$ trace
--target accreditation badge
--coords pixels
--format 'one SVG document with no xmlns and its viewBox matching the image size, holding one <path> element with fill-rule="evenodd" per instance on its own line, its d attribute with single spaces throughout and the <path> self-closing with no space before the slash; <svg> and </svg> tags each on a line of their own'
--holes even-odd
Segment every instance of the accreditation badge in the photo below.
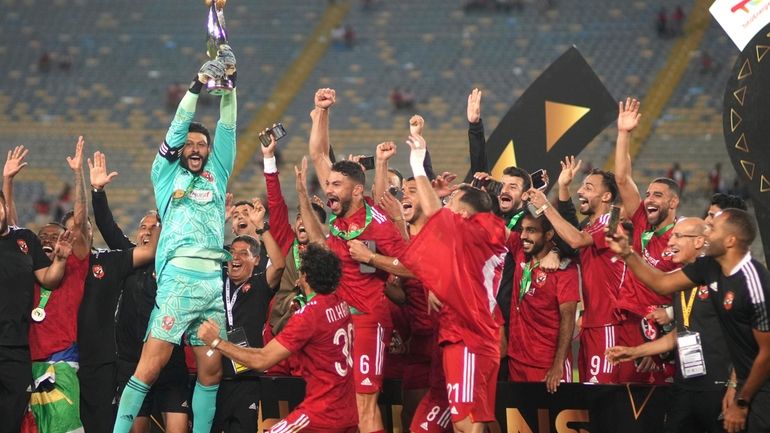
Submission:
<svg viewBox="0 0 770 433">
<path fill-rule="evenodd" d="M 686 331 L 682 333 L 678 333 L 677 341 L 678 345 L 679 360 L 680 368 L 682 375 L 684 379 L 706 375 L 706 367 L 699 333 Z"/>
<path fill-rule="evenodd" d="M 245 331 L 243 327 L 237 327 L 227 333 L 227 340 L 231 343 L 238 346 L 243 347 L 250 347 L 247 339 Z M 239 374 L 250 370 L 249 368 L 231 359 L 232 366 L 236 374 Z"/>
</svg>

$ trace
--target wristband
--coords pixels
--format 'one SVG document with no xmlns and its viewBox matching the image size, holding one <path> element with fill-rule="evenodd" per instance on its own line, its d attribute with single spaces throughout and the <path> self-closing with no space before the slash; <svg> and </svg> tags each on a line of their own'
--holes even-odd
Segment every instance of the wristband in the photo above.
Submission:
<svg viewBox="0 0 770 433">
<path fill-rule="evenodd" d="M 738 385 L 736 381 L 727 381 L 725 386 L 730 388 L 737 389 Z"/>
<path fill-rule="evenodd" d="M 218 337 L 213 340 L 209 350 L 206 353 L 207 357 L 212 357 L 215 352 L 216 347 L 221 343 L 222 339 Z"/>
<path fill-rule="evenodd" d="M 190 93 L 197 94 L 195 95 L 200 94 L 201 91 L 203 87 L 203 83 L 199 80 L 198 79 L 196 75 L 196 78 L 191 82 L 189 87 L 188 90 Z"/>
<path fill-rule="evenodd" d="M 275 156 L 267 158 L 265 158 L 263 160 L 264 167 L 263 172 L 266 174 L 271 174 L 276 173 L 278 172 L 277 163 Z"/>
<path fill-rule="evenodd" d="M 269 224 L 268 222 L 264 222 L 262 228 L 260 229 L 256 229 L 255 231 L 258 235 L 262 235 L 265 232 L 270 230 Z"/>
<path fill-rule="evenodd" d="M 92 191 L 96 193 L 103 192 L 104 188 L 104 186 L 100 187 L 98 187 L 92 184 L 91 187 L 92 187 Z"/>
</svg>

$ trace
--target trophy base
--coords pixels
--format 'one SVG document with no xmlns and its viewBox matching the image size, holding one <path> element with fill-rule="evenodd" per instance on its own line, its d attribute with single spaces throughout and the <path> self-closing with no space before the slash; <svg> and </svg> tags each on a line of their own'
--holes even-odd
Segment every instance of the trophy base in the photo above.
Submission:
<svg viewBox="0 0 770 433">
<path fill-rule="evenodd" d="M 229 94 L 233 91 L 234 87 L 232 80 L 225 78 L 220 79 L 212 79 L 208 81 L 206 85 L 208 93 L 217 96 L 221 96 Z"/>
</svg>

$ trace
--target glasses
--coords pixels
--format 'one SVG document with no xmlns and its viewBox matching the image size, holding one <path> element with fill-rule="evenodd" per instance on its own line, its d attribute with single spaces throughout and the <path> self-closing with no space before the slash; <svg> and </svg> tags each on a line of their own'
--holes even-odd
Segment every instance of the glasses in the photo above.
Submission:
<svg viewBox="0 0 770 433">
<path fill-rule="evenodd" d="M 678 233 L 674 232 L 676 233 L 672 233 L 672 237 L 674 237 L 678 239 L 685 238 L 691 238 L 698 237 L 701 235 L 689 234 Z"/>
</svg>

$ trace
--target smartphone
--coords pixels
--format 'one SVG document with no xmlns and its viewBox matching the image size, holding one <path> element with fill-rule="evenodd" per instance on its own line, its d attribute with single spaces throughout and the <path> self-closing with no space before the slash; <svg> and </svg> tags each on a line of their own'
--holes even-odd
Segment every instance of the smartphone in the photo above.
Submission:
<svg viewBox="0 0 770 433">
<path fill-rule="evenodd" d="M 545 177 L 545 169 L 539 169 L 531 174 L 532 187 L 539 190 L 544 190 L 547 188 L 548 184 Z"/>
<path fill-rule="evenodd" d="M 375 168 L 375 157 L 373 156 L 362 156 L 359 160 L 358 162 L 363 166 L 365 170 L 371 170 Z"/>
<path fill-rule="evenodd" d="M 376 273 L 377 269 L 365 263 L 360 263 L 359 270 L 362 274 L 367 274 Z M 371 240 L 366 240 L 362 242 L 364 242 L 371 252 L 375 253 L 377 252 L 376 245 L 375 241 Z"/>
<path fill-rule="evenodd" d="M 613 205 L 611 209 L 610 218 L 607 226 L 609 235 L 612 236 L 616 233 L 617 229 L 620 219 L 620 212 L 621 208 L 619 206 Z"/>
<path fill-rule="evenodd" d="M 395 186 L 392 186 L 388 188 L 388 192 L 395 198 L 400 201 L 401 200 L 403 196 L 402 191 L 401 189 Z"/>
<path fill-rule="evenodd" d="M 268 147 L 271 142 L 271 136 L 277 141 L 286 136 L 287 132 L 284 126 L 280 122 L 275 124 L 271 127 L 266 129 L 257 136 L 264 147 Z"/>
</svg>

